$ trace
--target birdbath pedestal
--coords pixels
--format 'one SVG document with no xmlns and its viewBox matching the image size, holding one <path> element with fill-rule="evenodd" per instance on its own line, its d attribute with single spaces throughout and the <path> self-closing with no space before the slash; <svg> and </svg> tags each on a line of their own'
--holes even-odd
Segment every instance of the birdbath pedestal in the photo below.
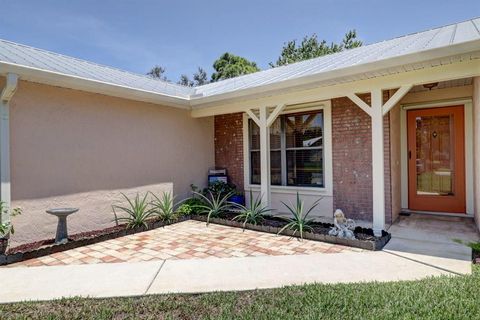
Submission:
<svg viewBox="0 0 480 320">
<path fill-rule="evenodd" d="M 54 209 L 50 209 L 46 211 L 48 214 L 55 215 L 58 219 L 55 242 L 57 244 L 62 244 L 67 242 L 68 240 L 67 221 L 67 217 L 71 214 L 75 213 L 80 209 L 76 208 L 56 208 Z"/>
</svg>

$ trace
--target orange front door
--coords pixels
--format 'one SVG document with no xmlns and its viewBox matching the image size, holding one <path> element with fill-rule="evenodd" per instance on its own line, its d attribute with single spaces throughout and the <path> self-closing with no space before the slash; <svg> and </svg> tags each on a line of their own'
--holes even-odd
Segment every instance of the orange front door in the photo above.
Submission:
<svg viewBox="0 0 480 320">
<path fill-rule="evenodd" d="M 409 182 L 409 209 L 423 211 L 462 213 L 466 212 L 465 186 L 464 115 L 463 106 L 453 106 L 425 109 L 411 110 L 407 112 L 408 134 L 408 160 Z"/>
</svg>

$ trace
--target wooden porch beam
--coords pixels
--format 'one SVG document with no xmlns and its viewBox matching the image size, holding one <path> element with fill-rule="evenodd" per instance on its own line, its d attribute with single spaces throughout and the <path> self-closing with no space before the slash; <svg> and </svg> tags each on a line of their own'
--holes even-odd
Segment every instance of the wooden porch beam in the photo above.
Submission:
<svg viewBox="0 0 480 320">
<path fill-rule="evenodd" d="M 405 85 L 401 86 L 389 100 L 383 105 L 383 115 L 385 115 L 403 98 L 410 90 L 413 86 L 412 84 L 408 85 Z"/>
<path fill-rule="evenodd" d="M 260 127 L 260 122 L 259 118 L 255 115 L 251 109 L 247 109 L 246 112 L 251 119 Z"/>
<path fill-rule="evenodd" d="M 277 118 L 280 113 L 284 110 L 286 105 L 284 104 L 280 104 L 275 107 L 275 108 L 270 114 L 268 117 L 267 122 L 267 127 L 270 127 Z"/>
<path fill-rule="evenodd" d="M 346 96 L 359 107 L 366 113 L 370 116 L 371 116 L 372 108 L 366 103 L 361 99 L 358 96 L 358 95 L 354 93 L 351 93 Z"/>
</svg>

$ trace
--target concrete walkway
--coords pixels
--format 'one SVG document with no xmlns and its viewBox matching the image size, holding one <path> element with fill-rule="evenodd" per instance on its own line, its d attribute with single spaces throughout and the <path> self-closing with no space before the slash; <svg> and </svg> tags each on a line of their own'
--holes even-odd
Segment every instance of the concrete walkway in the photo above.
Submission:
<svg viewBox="0 0 480 320">
<path fill-rule="evenodd" d="M 46 300 L 77 296 L 88 297 L 108 297 L 171 293 L 190 293 L 271 288 L 308 283 L 349 283 L 353 282 L 413 280 L 433 276 L 467 274 L 471 273 L 471 248 L 453 241 L 458 238 L 466 242 L 479 240 L 478 234 L 471 220 L 416 215 L 402 218 L 390 228 L 392 239 L 382 251 L 373 252 L 345 250 L 335 254 L 319 253 L 284 255 L 277 256 L 271 255 L 221 258 L 217 257 L 209 257 L 202 259 L 165 259 L 153 261 L 87 264 L 55 266 L 10 267 L 0 268 L 0 274 L 3 288 L 0 292 L 0 303 L 28 300 Z"/>
<path fill-rule="evenodd" d="M 444 216 L 436 216 L 424 214 L 413 214 L 410 216 L 401 216 L 397 222 L 387 230 L 393 235 L 390 241 L 385 247 L 383 251 L 422 263 L 435 266 L 438 268 L 458 274 L 471 273 L 472 250 L 464 243 L 476 242 L 480 239 L 472 218 Z"/>
<path fill-rule="evenodd" d="M 349 282 L 410 280 L 452 273 L 416 262 L 385 252 L 345 252 L 334 254 L 321 254 L 231 258 L 217 258 L 182 260 L 171 260 L 131 263 L 110 263 L 83 265 L 49 266 L 22 268 L 6 268 L 0 269 L 3 290 L 0 290 L 0 303 L 28 300 L 47 300 L 73 296 L 94 297 L 108 297 L 181 292 L 185 293 L 236 290 L 246 290 L 260 288 L 271 288 L 304 283 L 344 283 Z"/>
</svg>

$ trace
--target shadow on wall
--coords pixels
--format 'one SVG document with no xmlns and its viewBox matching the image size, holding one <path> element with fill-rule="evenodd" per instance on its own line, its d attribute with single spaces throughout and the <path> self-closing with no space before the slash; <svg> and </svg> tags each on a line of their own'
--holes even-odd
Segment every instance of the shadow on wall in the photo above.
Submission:
<svg viewBox="0 0 480 320">
<path fill-rule="evenodd" d="M 101 190 L 29 200 L 18 200 L 12 202 L 12 207 L 21 207 L 23 211 L 22 215 L 15 217 L 13 221 L 16 231 L 14 235 L 11 239 L 11 246 L 37 241 L 45 239 L 54 238 L 57 224 L 57 218 L 44 212 L 49 208 L 70 207 L 76 207 L 80 209 L 79 211 L 68 218 L 68 230 L 70 234 L 94 230 L 103 229 L 115 225 L 114 216 L 112 209 L 113 204 L 123 204 L 127 201 L 120 195 L 123 193 L 132 199 L 138 192 L 142 195 L 149 191 L 159 195 L 165 192 L 173 192 L 173 183 L 169 182 L 126 189 L 106 190 Z"/>
</svg>

